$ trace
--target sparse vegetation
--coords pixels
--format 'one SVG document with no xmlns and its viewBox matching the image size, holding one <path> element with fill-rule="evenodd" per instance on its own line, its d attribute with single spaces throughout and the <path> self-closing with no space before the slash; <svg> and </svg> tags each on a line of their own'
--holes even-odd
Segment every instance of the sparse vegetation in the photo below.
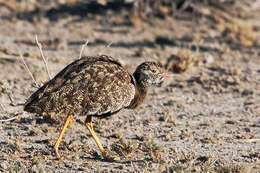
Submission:
<svg viewBox="0 0 260 173">
<path fill-rule="evenodd" d="M 121 172 L 208 173 L 258 173 L 260 169 L 259 98 L 259 47 L 260 43 L 259 2 L 254 0 L 140 0 L 136 1 L 132 0 L 55 0 L 51 2 L 42 0 L 0 0 L 0 127 L 0 172 L 20 173 L 25 172 Z M 58 135 L 58 130 L 62 124 L 54 123 L 48 119 L 23 112 L 23 104 L 28 96 L 34 92 L 37 87 L 33 80 L 38 84 L 44 83 L 66 65 L 76 59 L 86 55 L 97 55 L 101 53 L 114 56 L 131 72 L 136 65 L 145 60 L 152 60 L 161 62 L 166 70 L 173 74 L 158 88 L 152 88 L 144 104 L 133 111 L 123 111 L 107 119 L 94 119 L 94 129 L 106 150 L 120 157 L 118 161 L 110 162 L 103 159 L 85 127 L 83 116 L 73 122 L 64 135 L 60 150 L 63 156 L 61 160 L 57 159 L 52 148 Z M 34 38 L 36 34 L 39 38 L 40 53 Z"/>
<path fill-rule="evenodd" d="M 244 165 L 231 163 L 227 161 L 222 161 L 210 156 L 204 156 L 196 157 L 193 155 L 185 155 L 185 153 L 183 158 L 179 160 L 176 160 L 168 166 L 166 168 L 163 172 L 166 173 L 182 173 L 201 172 L 222 173 L 251 173 L 252 169 L 252 166 L 245 164 Z"/>
<path fill-rule="evenodd" d="M 148 141 L 144 141 L 141 146 L 140 149 L 145 152 L 148 153 L 151 158 L 155 161 L 159 161 L 161 159 L 162 153 L 164 149 L 164 146 L 162 145 L 160 145 L 156 143 L 152 140 L 146 140 Z"/>
<path fill-rule="evenodd" d="M 124 156 L 122 157 L 127 158 L 131 157 L 132 154 L 136 152 L 137 146 L 137 144 L 132 142 L 128 140 L 126 140 L 120 139 L 120 140 L 112 145 L 112 150 L 116 152 L 119 156 Z"/>
</svg>

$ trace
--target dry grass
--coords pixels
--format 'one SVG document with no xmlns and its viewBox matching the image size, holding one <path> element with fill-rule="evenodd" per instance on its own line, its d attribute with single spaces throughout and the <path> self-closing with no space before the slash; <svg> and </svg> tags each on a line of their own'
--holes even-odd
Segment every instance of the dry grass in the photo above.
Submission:
<svg viewBox="0 0 260 173">
<path fill-rule="evenodd" d="M 181 49 L 180 49 L 176 55 L 174 54 L 173 54 L 169 57 L 165 66 L 165 68 L 169 71 L 173 72 L 174 73 L 181 73 L 187 71 L 193 64 L 193 66 L 197 66 L 201 64 L 200 63 L 198 59 L 196 58 L 194 53 L 189 50 Z"/>
<path fill-rule="evenodd" d="M 137 148 L 137 144 L 127 140 L 120 139 L 118 142 L 112 145 L 112 150 L 116 152 L 119 156 L 123 156 L 125 158 L 131 157 L 131 155 L 135 152 Z"/>
<path fill-rule="evenodd" d="M 211 156 L 204 156 L 196 157 L 193 155 L 187 155 L 183 154 L 183 159 L 176 160 L 176 161 L 171 164 L 167 167 L 166 168 L 164 172 L 167 173 L 185 173 L 200 172 L 221 173 L 251 173 L 252 169 L 252 166 L 246 165 L 235 164 L 230 162 L 225 161 L 221 161 Z"/>
<path fill-rule="evenodd" d="M 148 153 L 149 155 L 152 159 L 152 160 L 157 162 L 161 159 L 163 151 L 164 151 L 164 146 L 162 145 L 157 144 L 154 140 L 150 139 L 146 141 L 145 141 L 141 144 L 140 149 L 144 152 Z"/>
</svg>

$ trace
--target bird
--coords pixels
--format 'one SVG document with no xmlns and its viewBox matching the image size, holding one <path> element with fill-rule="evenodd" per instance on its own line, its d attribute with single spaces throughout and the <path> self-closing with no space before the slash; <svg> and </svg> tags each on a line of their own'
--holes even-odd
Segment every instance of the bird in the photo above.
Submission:
<svg viewBox="0 0 260 173">
<path fill-rule="evenodd" d="M 116 157 L 107 154 L 94 130 L 92 122 L 92 117 L 104 118 L 117 113 L 124 108 L 129 109 L 135 109 L 142 103 L 147 95 L 150 86 L 160 84 L 168 74 L 164 72 L 162 65 L 160 63 L 152 61 L 145 61 L 138 66 L 133 74 L 130 74 L 118 60 L 110 56 L 104 55 L 97 56 L 85 56 L 75 61 L 68 65 L 55 76 L 41 87 L 28 98 L 24 105 L 24 111 L 41 115 L 50 115 L 54 118 L 64 122 L 54 147 L 57 158 L 61 158 L 58 149 L 61 141 L 66 129 L 73 118 L 85 116 L 85 124 L 98 147 L 104 159 L 115 159 Z"/>
</svg>

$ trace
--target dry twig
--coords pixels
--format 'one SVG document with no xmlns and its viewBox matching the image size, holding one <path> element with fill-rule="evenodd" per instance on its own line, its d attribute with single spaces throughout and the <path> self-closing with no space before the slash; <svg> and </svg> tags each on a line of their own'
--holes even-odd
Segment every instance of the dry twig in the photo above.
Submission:
<svg viewBox="0 0 260 173">
<path fill-rule="evenodd" d="M 256 142 L 260 141 L 260 139 L 246 139 L 242 141 L 244 142 L 248 142 L 249 143 Z"/>
<path fill-rule="evenodd" d="M 36 34 L 35 38 L 38 49 L 39 48 L 41 56 L 44 62 L 46 71 L 48 75 L 50 80 L 51 80 L 51 76 L 49 72 L 49 67 L 48 69 L 47 61 L 44 56 L 43 54 L 42 47 L 41 43 L 38 42 L 38 39 Z"/>
<path fill-rule="evenodd" d="M 14 101 L 12 92 L 8 84 L 8 83 L 5 82 L 3 86 L 4 86 L 5 92 L 6 92 L 9 99 L 11 103 L 11 105 L 16 105 Z"/>
<path fill-rule="evenodd" d="M 110 47 L 113 43 L 114 42 L 110 42 L 106 47 Z"/>
<path fill-rule="evenodd" d="M 7 55 L 2 56 L 0 57 L 0 61 L 3 60 L 11 62 L 15 62 L 17 60 L 17 56 Z"/>
<path fill-rule="evenodd" d="M 6 112 L 2 104 L 0 102 L 0 107 L 3 112 Z"/>
<path fill-rule="evenodd" d="M 26 69 L 30 75 L 32 79 L 37 87 L 39 86 L 36 81 L 33 75 L 29 69 L 26 63 L 22 54 L 21 53 L 20 51 L 19 55 L 20 53 L 20 57 Z"/>
<path fill-rule="evenodd" d="M 81 59 L 84 48 L 88 45 L 89 41 L 88 40 L 82 45 L 81 49 L 80 54 L 78 59 Z"/>
<path fill-rule="evenodd" d="M 16 116 L 12 117 L 12 118 L 8 118 L 8 119 L 2 119 L 2 120 L 0 120 L 0 122 L 7 122 L 7 121 L 11 121 L 21 117 L 25 117 L 24 115 L 26 115 L 26 114 L 24 114 L 24 112 L 20 112 L 20 113 L 15 114 Z M 21 114 L 22 116 L 20 116 Z M 27 114 L 28 115 L 28 114 Z"/>
</svg>

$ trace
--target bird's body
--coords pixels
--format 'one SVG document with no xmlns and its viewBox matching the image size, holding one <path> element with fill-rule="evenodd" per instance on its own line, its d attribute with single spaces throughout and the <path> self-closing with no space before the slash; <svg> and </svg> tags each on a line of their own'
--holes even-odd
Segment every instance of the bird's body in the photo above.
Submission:
<svg viewBox="0 0 260 173">
<path fill-rule="evenodd" d="M 53 79 L 48 82 L 30 97 L 25 104 L 25 111 L 41 114 L 44 113 L 48 114 L 59 113 L 78 115 L 84 115 L 103 116 L 111 113 L 111 114 L 125 107 L 129 106 L 135 95 L 135 88 L 132 77 L 123 67 L 118 61 L 107 56 L 102 56 L 98 57 L 84 57 L 73 62 L 56 75 Z"/>
<path fill-rule="evenodd" d="M 142 103 L 147 93 L 148 87 L 154 83 L 162 80 L 162 76 L 158 74 L 163 74 L 162 71 L 161 66 L 154 62 L 142 63 L 132 76 L 117 60 L 105 55 L 100 56 L 84 57 L 75 61 L 67 66 L 52 79 L 36 91 L 26 102 L 24 108 L 25 111 L 39 114 L 47 114 L 57 116 L 53 119 L 58 119 L 61 114 L 66 115 L 67 119 L 60 134 L 60 136 L 55 145 L 56 153 L 58 156 L 58 147 L 64 132 L 71 119 L 76 116 L 86 116 L 86 124 L 89 130 L 104 156 L 105 151 L 99 142 L 94 132 L 91 121 L 91 116 L 105 117 L 115 113 L 124 108 L 135 108 Z M 143 74 L 142 69 L 150 71 L 151 66 L 154 73 L 155 71 L 157 76 Z M 60 119 L 64 119 L 61 115 Z"/>
</svg>

